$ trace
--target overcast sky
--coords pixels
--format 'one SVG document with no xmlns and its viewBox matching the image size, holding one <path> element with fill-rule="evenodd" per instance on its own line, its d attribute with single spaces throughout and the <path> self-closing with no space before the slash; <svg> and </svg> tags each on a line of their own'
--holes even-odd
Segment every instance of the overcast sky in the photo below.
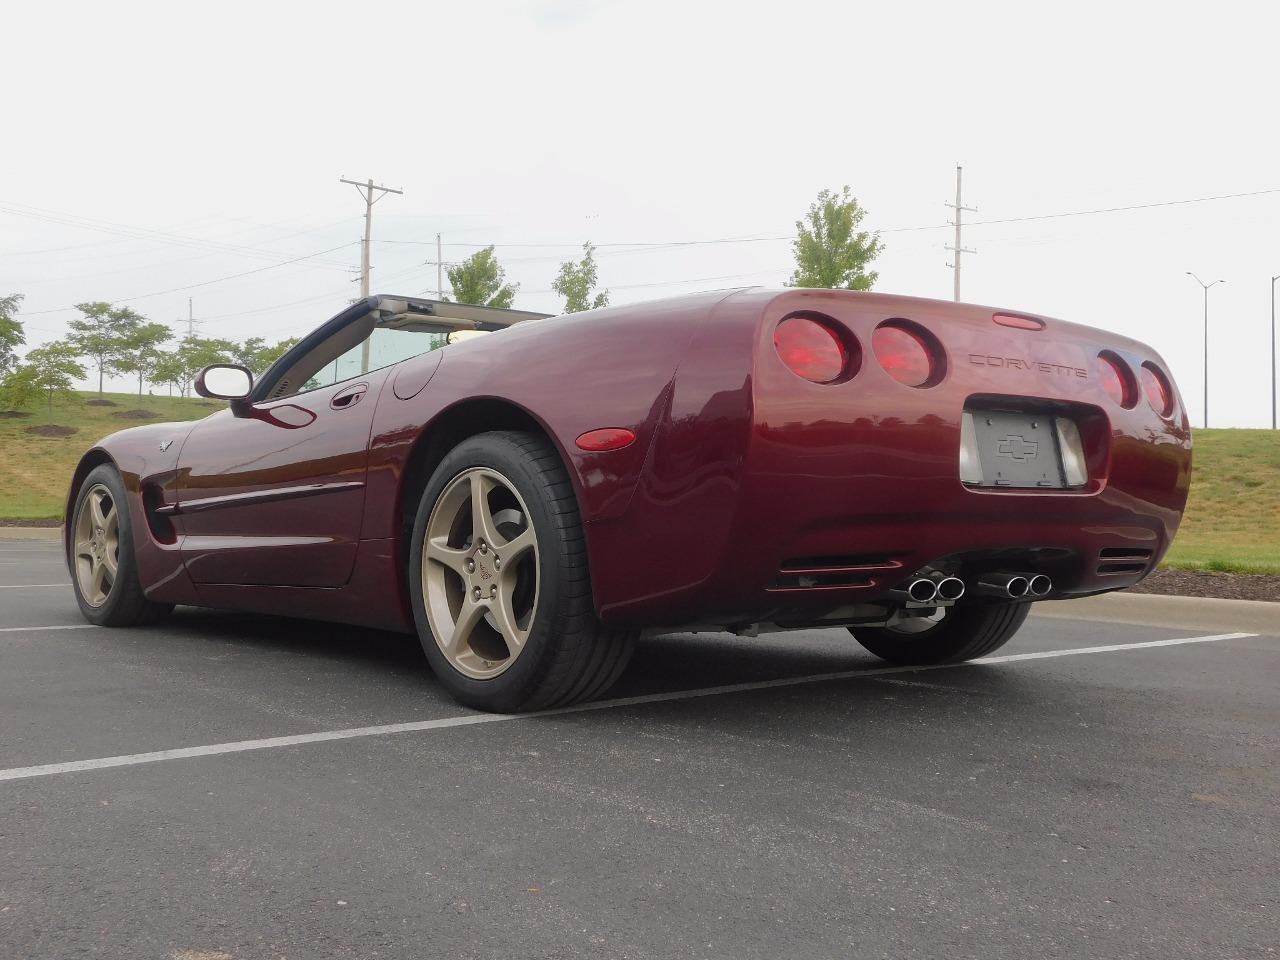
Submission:
<svg viewBox="0 0 1280 960">
<path fill-rule="evenodd" d="M 1171 364 L 1197 424 L 1202 421 L 1202 291 L 1184 271 L 1227 281 L 1210 292 L 1210 425 L 1269 426 L 1269 277 L 1280 272 L 1280 176 L 1276 68 L 1280 19 L 1277 4 L 1071 3 L 632 2 L 450 3 L 51 3 L 7 5 L 0 70 L 6 148 L 0 154 L 0 295 L 21 291 L 30 344 L 58 339 L 79 300 L 124 301 L 156 321 L 184 320 L 190 295 L 204 335 L 279 338 L 306 332 L 355 297 L 363 203 L 341 175 L 404 188 L 375 206 L 374 292 L 435 293 L 435 232 L 452 262 L 491 242 L 520 289 L 515 305 L 554 312 L 562 305 L 549 288 L 558 263 L 587 238 L 599 244 L 600 277 L 616 304 L 738 284 L 780 285 L 793 269 L 789 242 L 776 239 L 663 248 L 613 245 L 788 236 L 818 190 L 849 184 L 869 212 L 866 225 L 886 232 L 877 290 L 949 299 L 948 229 L 903 230 L 945 224 L 959 162 L 976 222 L 1265 191 L 1251 197 L 967 228 L 963 299 L 1094 324 L 1151 342 Z"/>
</svg>

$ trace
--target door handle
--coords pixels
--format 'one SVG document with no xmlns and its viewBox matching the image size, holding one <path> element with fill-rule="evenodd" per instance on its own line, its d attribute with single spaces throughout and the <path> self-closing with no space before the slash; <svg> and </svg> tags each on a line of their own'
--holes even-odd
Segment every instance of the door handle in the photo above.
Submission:
<svg viewBox="0 0 1280 960">
<path fill-rule="evenodd" d="M 337 410 L 347 409 L 357 404 L 363 397 L 367 390 L 367 384 L 362 383 L 345 389 L 331 398 L 330 405 L 332 409 Z"/>
</svg>

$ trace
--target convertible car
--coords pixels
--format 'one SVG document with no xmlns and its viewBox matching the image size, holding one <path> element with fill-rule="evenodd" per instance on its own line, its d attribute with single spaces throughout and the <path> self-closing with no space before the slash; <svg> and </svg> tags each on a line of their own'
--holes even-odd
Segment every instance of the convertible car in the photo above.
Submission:
<svg viewBox="0 0 1280 960">
<path fill-rule="evenodd" d="M 1191 474 L 1191 439 L 1185 409 L 1161 357 L 1141 343 L 1074 323 L 971 305 L 848 291 L 744 289 L 554 316 L 379 295 L 355 303 L 308 335 L 257 378 L 238 365 L 206 367 L 194 389 L 229 406 L 197 422 L 146 425 L 115 433 L 84 454 L 71 481 L 64 543 L 78 603 L 88 621 L 115 627 L 146 622 L 184 604 L 324 619 L 416 634 L 443 686 L 467 705 L 498 711 L 546 709 L 598 696 L 617 679 L 641 630 L 769 631 L 843 626 L 871 653 L 897 664 L 952 662 L 984 656 L 1016 633 L 1034 600 L 1080 597 L 1134 585 L 1155 567 L 1180 524 Z"/>
</svg>

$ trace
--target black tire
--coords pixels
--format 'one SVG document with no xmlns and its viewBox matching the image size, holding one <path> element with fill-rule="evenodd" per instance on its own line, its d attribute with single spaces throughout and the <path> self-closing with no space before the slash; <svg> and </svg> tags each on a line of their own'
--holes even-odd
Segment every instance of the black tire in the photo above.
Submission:
<svg viewBox="0 0 1280 960">
<path fill-rule="evenodd" d="M 156 603 L 147 599 L 139 581 L 133 541 L 133 520 L 129 510 L 127 494 L 117 469 L 111 464 L 102 464 L 92 470 L 86 477 L 77 493 L 76 505 L 70 519 L 68 564 L 71 572 L 73 591 L 83 616 L 90 622 L 101 626 L 116 627 L 134 626 L 154 622 L 168 615 L 174 605 Z M 119 526 L 117 564 L 117 573 L 104 601 L 95 607 L 84 596 L 76 571 L 75 533 L 81 513 L 87 506 L 87 493 L 98 485 L 106 486 L 116 507 Z"/>
<path fill-rule="evenodd" d="M 558 453 L 546 439 L 535 434 L 508 431 L 484 433 L 465 440 L 446 455 L 429 480 L 418 506 L 412 537 L 408 569 L 408 586 L 420 643 L 438 679 L 453 697 L 469 707 L 496 712 L 519 712 L 559 707 L 599 697 L 617 679 L 630 657 L 637 631 L 606 627 L 595 616 L 582 526 L 574 489 Z M 525 647 L 504 672 L 486 680 L 467 676 L 451 663 L 435 640 L 426 611 L 421 576 L 424 535 L 432 509 L 449 484 L 462 473 L 476 466 L 495 470 L 509 479 L 529 509 L 529 521 L 536 532 L 541 584 Z"/>
<path fill-rule="evenodd" d="M 872 654 L 891 663 L 906 665 L 922 665 L 963 662 L 988 655 L 1006 643 L 1021 627 L 1030 610 L 1031 603 L 1000 603 L 963 605 L 947 608 L 947 613 L 936 625 L 922 632 L 910 633 L 889 627 L 849 628 L 855 639 Z"/>
</svg>

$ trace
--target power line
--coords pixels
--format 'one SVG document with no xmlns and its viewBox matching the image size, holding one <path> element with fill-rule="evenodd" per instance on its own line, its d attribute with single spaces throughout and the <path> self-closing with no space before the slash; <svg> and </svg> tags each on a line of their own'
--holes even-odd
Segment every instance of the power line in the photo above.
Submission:
<svg viewBox="0 0 1280 960">
<path fill-rule="evenodd" d="M 179 246 L 200 250 L 225 253 L 262 259 L 267 259 L 279 256 L 281 251 L 241 244 L 230 244 L 212 240 L 121 224 L 109 221 L 52 211 L 0 199 L 0 212 L 32 220 L 117 235 L 127 238 Z"/>
<path fill-rule="evenodd" d="M 114 299 L 112 303 L 127 303 L 162 295 L 194 289 L 263 272 L 325 255 L 354 245 L 360 241 L 350 241 L 338 246 L 314 253 L 301 256 L 230 275 L 196 283 L 128 297 Z M 74 306 L 24 312 L 26 316 L 44 315 L 74 309 Z"/>
<path fill-rule="evenodd" d="M 1042 214 L 972 221 L 964 224 L 969 227 L 996 225 L 1116 213 L 1279 194 L 1280 187 L 1237 193 Z M 795 239 L 794 234 L 781 235 L 733 237 L 691 240 L 605 242 L 592 244 L 598 249 L 621 247 L 643 248 L 650 247 L 677 247 L 762 242 L 790 241 Z M 445 243 L 444 246 L 482 249 L 488 246 L 581 249 L 581 243 L 523 241 L 519 242 L 471 243 Z M 942 223 L 900 227 L 879 228 L 874 233 L 893 233 L 916 232 L 955 228 L 954 220 Z M 381 243 L 421 245 L 434 244 L 434 240 L 377 240 Z"/>
</svg>

